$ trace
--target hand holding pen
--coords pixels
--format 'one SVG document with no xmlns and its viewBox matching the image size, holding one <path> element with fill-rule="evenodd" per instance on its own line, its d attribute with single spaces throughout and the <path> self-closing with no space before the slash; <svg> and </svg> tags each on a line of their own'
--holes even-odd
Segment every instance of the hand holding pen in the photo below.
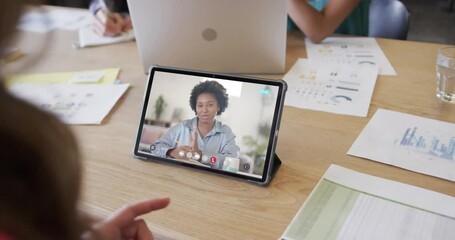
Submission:
<svg viewBox="0 0 455 240">
<path fill-rule="evenodd" d="M 104 36 L 111 36 L 111 37 L 119 35 L 123 32 L 125 32 L 132 29 L 132 24 L 130 16 L 127 14 L 123 14 L 115 12 L 110 11 L 108 7 L 104 3 L 104 1 L 100 1 L 101 7 L 95 14 L 95 20 L 93 24 L 94 31 L 98 34 Z"/>
</svg>

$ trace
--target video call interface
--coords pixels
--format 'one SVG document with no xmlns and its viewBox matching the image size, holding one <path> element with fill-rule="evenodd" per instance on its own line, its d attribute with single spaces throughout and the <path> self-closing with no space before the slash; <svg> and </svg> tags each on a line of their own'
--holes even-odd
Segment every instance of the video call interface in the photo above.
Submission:
<svg viewBox="0 0 455 240">
<path fill-rule="evenodd" d="M 252 178 L 262 179 L 269 150 L 269 145 L 273 136 L 272 127 L 274 116 L 278 103 L 279 86 L 266 85 L 256 82 L 243 82 L 227 79 L 216 79 L 208 77 L 182 74 L 156 70 L 154 73 L 149 93 L 146 97 L 146 110 L 141 119 L 140 136 L 137 143 L 138 153 L 149 158 L 158 157 L 173 161 L 188 163 L 204 168 L 215 169 L 241 175 Z M 193 102 L 190 101 L 192 95 Z"/>
</svg>

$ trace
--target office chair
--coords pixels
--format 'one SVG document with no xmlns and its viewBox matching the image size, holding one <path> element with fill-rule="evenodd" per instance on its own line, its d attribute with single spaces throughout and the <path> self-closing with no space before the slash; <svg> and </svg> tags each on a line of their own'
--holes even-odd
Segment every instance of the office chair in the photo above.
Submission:
<svg viewBox="0 0 455 240">
<path fill-rule="evenodd" d="M 372 0 L 371 3 L 369 13 L 369 37 L 388 38 L 406 40 L 409 28 L 410 16 L 409 12 L 403 3 L 398 0 Z"/>
<path fill-rule="evenodd" d="M 454 0 L 450 0 L 449 3 L 448 10 L 451 11 L 454 9 Z"/>
</svg>

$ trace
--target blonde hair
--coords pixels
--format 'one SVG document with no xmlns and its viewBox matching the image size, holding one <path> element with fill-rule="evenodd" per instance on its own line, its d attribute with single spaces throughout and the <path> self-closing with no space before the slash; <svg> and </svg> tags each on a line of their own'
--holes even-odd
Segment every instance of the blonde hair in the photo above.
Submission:
<svg viewBox="0 0 455 240">
<path fill-rule="evenodd" d="M 2 84 L 0 84 L 0 153 L 2 157 L 0 164 L 0 190 L 2 194 L 0 201 L 0 233 L 5 233 L 15 239 L 78 239 L 80 234 L 80 225 L 77 204 L 80 193 L 81 169 L 76 141 L 67 126 L 63 124 L 55 117 L 10 95 Z M 4 49 L 9 43 L 13 37 L 18 20 L 26 4 L 39 2 L 31 0 L 3 0 L 0 10 L 0 49 Z"/>
</svg>

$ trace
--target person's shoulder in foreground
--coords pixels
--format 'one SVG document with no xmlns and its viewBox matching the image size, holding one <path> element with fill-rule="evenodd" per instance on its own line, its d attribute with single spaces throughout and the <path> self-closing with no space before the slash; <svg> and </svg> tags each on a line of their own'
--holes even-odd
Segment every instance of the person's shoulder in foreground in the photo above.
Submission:
<svg viewBox="0 0 455 240">
<path fill-rule="evenodd" d="M 149 199 L 123 207 L 105 219 L 96 219 L 79 209 L 82 168 L 76 141 L 70 129 L 55 116 L 41 110 L 11 95 L 4 86 L 4 82 L 0 75 L 0 150 L 2 157 L 0 164 L 0 191 L 4 193 L 0 199 L 0 237 L 7 239 L 114 239 L 152 239 L 152 234 L 145 223 L 139 216 L 165 207 L 169 204 L 169 198 Z M 13 38 L 15 27 L 26 4 L 35 4 L 37 0 L 4 0 L 0 9 L 0 49 L 4 49 Z"/>
<path fill-rule="evenodd" d="M 2 161 L 0 161 L 0 191 L 7 193 L 0 199 L 0 211 L 2 215 L 0 222 L 0 233 L 13 239 L 118 239 L 122 236 L 128 239 L 152 239 L 152 234 L 143 220 L 138 216 L 166 207 L 169 203 L 169 198 L 155 199 L 150 199 L 126 206 L 104 219 L 96 220 L 88 214 L 77 209 L 80 194 L 81 166 L 77 144 L 69 128 L 52 115 L 18 99 L 8 93 L 4 87 L 0 85 L 0 152 L 2 152 Z"/>
</svg>

